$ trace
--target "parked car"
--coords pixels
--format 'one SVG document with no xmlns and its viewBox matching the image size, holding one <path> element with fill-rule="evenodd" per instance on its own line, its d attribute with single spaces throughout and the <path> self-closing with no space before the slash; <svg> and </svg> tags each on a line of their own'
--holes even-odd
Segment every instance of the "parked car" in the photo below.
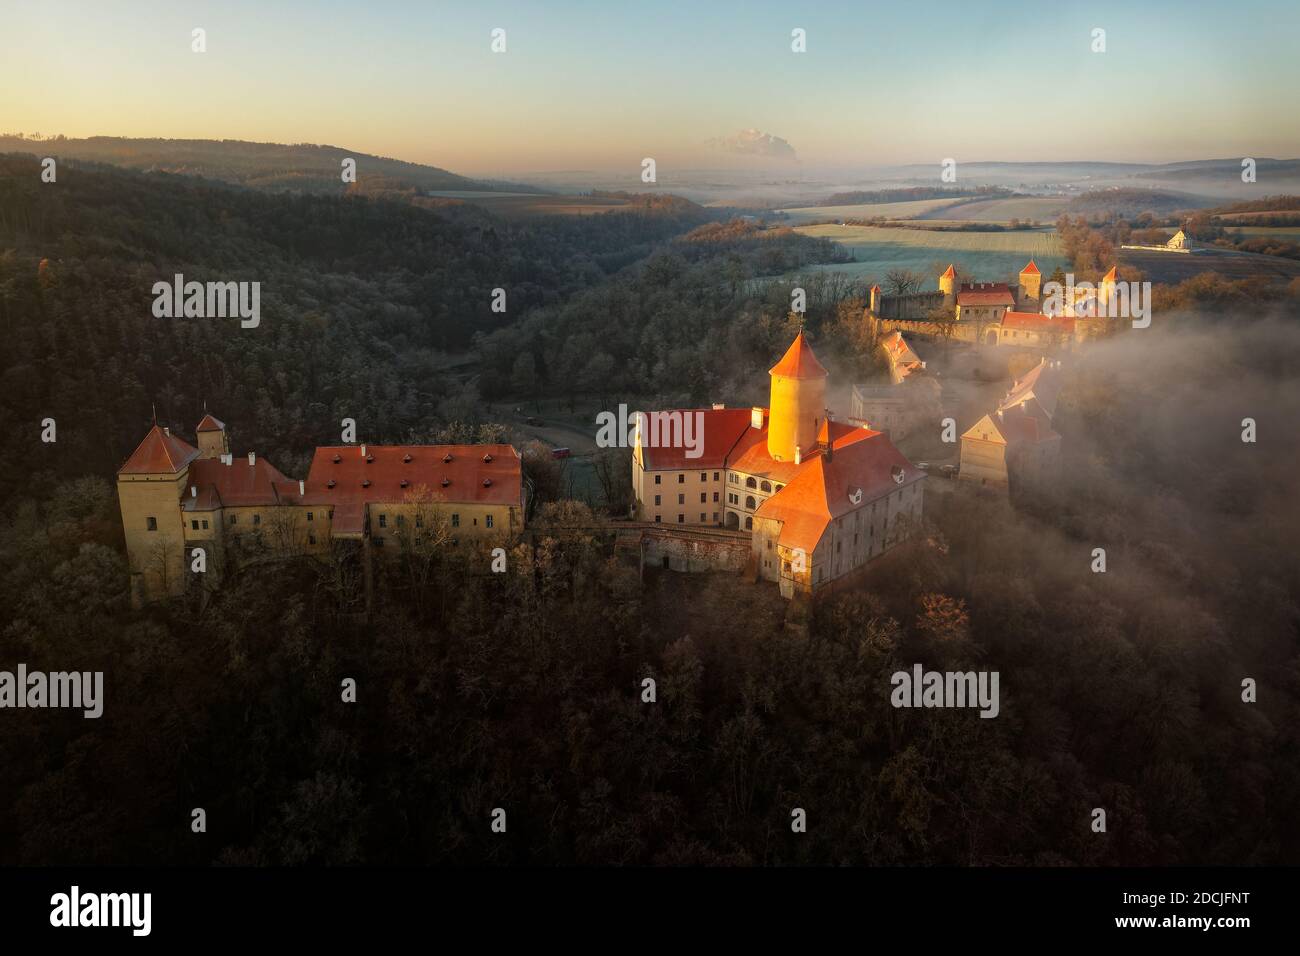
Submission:
<svg viewBox="0 0 1300 956">
<path fill-rule="evenodd" d="M 923 471 L 929 471 L 932 467 L 930 463 L 926 462 L 917 462 L 916 465 L 917 468 Z"/>
<path fill-rule="evenodd" d="M 949 478 L 953 478 L 957 476 L 959 468 L 957 465 L 950 464 L 942 466 L 941 471 L 944 476 Z"/>
<path fill-rule="evenodd" d="M 569 457 L 572 451 L 567 447 L 557 447 L 552 450 L 552 456 L 556 459 L 561 459 Z"/>
</svg>

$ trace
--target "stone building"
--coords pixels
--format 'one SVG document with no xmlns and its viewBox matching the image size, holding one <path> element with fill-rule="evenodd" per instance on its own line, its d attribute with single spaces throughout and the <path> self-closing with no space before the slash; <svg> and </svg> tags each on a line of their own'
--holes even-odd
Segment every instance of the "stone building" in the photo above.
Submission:
<svg viewBox="0 0 1300 956">
<path fill-rule="evenodd" d="M 1061 437 L 1052 427 L 1060 386 L 1060 362 L 1044 359 L 1015 383 L 995 411 L 982 417 L 961 436 L 960 479 L 1001 487 L 1026 486 L 1050 479 L 1059 463 Z"/>
<path fill-rule="evenodd" d="M 384 547 L 392 535 L 421 535 L 422 529 L 444 521 L 453 536 L 510 533 L 523 528 L 525 503 L 520 457 L 511 445 L 340 446 L 317 448 L 307 479 L 292 480 L 252 451 L 238 458 L 231 454 L 226 425 L 208 414 L 197 427 L 197 448 L 155 423 L 116 475 L 130 573 L 132 605 L 181 594 L 197 582 L 212 587 L 230 571 L 254 561 L 297 554 L 329 555 L 335 545 L 356 545 L 368 562 L 371 549 Z"/>
</svg>

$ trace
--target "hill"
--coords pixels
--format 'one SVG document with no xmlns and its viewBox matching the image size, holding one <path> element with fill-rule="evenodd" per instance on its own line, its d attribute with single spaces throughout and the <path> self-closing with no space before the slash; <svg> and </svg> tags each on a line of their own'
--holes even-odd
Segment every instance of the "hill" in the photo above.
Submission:
<svg viewBox="0 0 1300 956">
<path fill-rule="evenodd" d="M 519 192 L 536 191 L 527 187 L 479 182 L 436 167 L 371 155 L 331 145 L 258 143 L 235 140 L 138 139 L 114 137 L 32 139 L 18 135 L 0 134 L 0 153 L 20 153 L 102 163 L 142 172 L 164 172 L 201 177 L 261 189 L 341 194 L 349 188 L 341 179 L 342 161 L 348 157 L 357 161 L 358 184 L 371 193 L 381 186 L 394 190 L 494 190 L 507 188 Z"/>
</svg>

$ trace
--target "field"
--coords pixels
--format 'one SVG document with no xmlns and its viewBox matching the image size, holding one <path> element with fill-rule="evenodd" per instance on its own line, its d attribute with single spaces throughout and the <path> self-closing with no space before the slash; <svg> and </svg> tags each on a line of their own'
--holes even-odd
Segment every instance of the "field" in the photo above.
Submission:
<svg viewBox="0 0 1300 956">
<path fill-rule="evenodd" d="M 815 267 L 819 270 L 842 272 L 865 278 L 881 279 L 888 270 L 908 269 L 925 274 L 937 263 L 953 263 L 981 281 L 1001 281 L 1017 274 L 1032 256 L 1043 275 L 1049 274 L 1058 266 L 1067 266 L 1058 237 L 1052 229 L 995 233 L 943 232 L 898 228 L 821 225 L 797 227 L 800 234 L 834 239 L 850 251 L 856 262 Z"/>
<path fill-rule="evenodd" d="M 1215 249 L 1191 254 L 1138 250 L 1122 250 L 1120 254 L 1120 268 L 1130 265 L 1142 270 L 1147 281 L 1158 283 L 1178 283 L 1202 273 L 1215 272 L 1231 279 L 1265 276 L 1289 278 L 1300 276 L 1300 261 L 1265 255 Z"/>
<path fill-rule="evenodd" d="M 918 219 L 1006 222 L 1014 218 L 1023 220 L 1054 221 L 1067 206 L 1069 200 L 1058 197 L 1014 197 L 1009 198 L 964 200 L 941 209 L 935 208 L 916 215 Z"/>
<path fill-rule="evenodd" d="M 612 198 L 575 195 L 561 195 L 476 191 L 438 191 L 428 194 L 433 197 L 473 203 L 505 217 L 545 214 L 566 215 L 586 215 L 627 209 L 630 205 L 626 201 Z"/>
<path fill-rule="evenodd" d="M 883 218 L 894 219 L 920 218 L 923 213 L 939 210 L 965 200 L 946 197 L 933 199 L 883 203 L 801 207 L 779 210 L 789 217 L 790 224 L 795 225 L 829 219 L 838 220 Z"/>
<path fill-rule="evenodd" d="M 1287 239 L 1300 242 L 1300 226 L 1266 227 L 1248 226 L 1250 227 L 1225 227 L 1226 232 L 1247 238 L 1276 238 Z"/>
</svg>

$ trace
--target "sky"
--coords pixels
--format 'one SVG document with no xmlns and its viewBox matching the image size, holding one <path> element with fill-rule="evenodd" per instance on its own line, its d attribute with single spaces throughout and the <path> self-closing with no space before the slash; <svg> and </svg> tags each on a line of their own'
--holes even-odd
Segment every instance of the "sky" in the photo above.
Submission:
<svg viewBox="0 0 1300 956">
<path fill-rule="evenodd" d="M 1300 4 L 1290 0 L 1239 0 L 1219 4 L 1168 0 L 996 2 L 730 2 L 726 0 L 491 3 L 359 2 L 0 1 L 0 132 L 323 143 L 434 165 L 470 175 L 638 168 L 643 157 L 699 168 L 749 162 L 714 144 L 751 128 L 784 139 L 803 169 L 982 160 L 1163 162 L 1228 156 L 1299 158 Z M 191 52 L 191 30 L 206 30 L 207 52 Z M 806 53 L 791 52 L 791 31 L 806 30 Z M 505 53 L 490 50 L 495 28 L 505 29 Z M 1092 52 L 1094 28 L 1105 29 L 1105 53 Z"/>
</svg>

